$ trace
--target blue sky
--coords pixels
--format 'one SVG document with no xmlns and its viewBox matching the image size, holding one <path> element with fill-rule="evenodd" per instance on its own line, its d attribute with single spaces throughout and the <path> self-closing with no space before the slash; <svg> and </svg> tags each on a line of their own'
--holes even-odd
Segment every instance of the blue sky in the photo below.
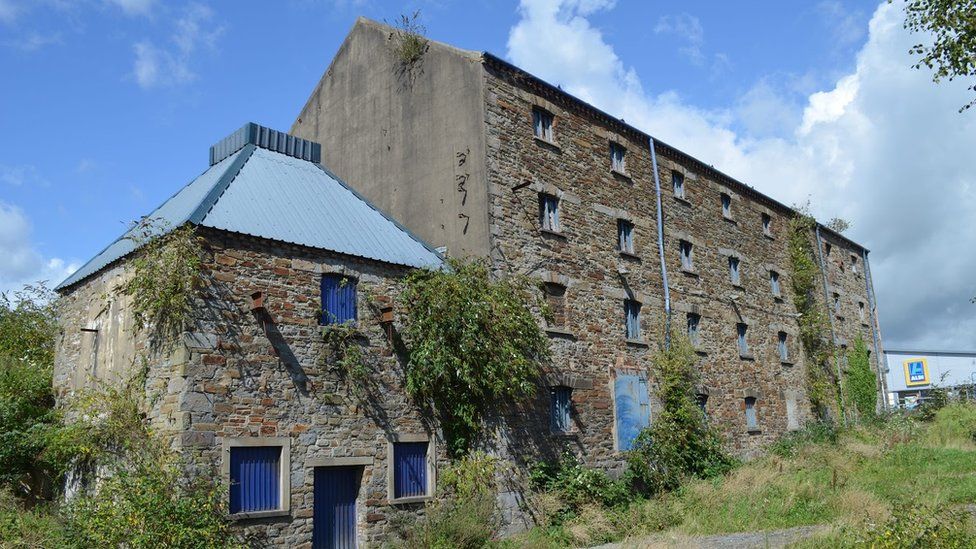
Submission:
<svg viewBox="0 0 976 549">
<path fill-rule="evenodd" d="M 976 245 L 976 221 L 948 223 L 946 217 L 971 217 L 976 181 L 961 157 L 976 148 L 976 113 L 956 114 L 966 95 L 962 85 L 934 86 L 923 73 L 913 71 L 897 9 L 884 3 L 861 1 L 652 2 L 632 0 L 568 0 L 384 2 L 291 0 L 272 3 L 138 0 L 0 0 L 0 107 L 0 256 L 0 290 L 45 277 L 55 281 L 117 236 L 130 221 L 148 212 L 206 167 L 208 146 L 248 120 L 287 130 L 358 14 L 386 21 L 419 8 L 430 37 L 464 48 L 495 52 L 789 204 L 810 199 L 822 220 L 837 214 L 854 220 L 851 235 L 871 248 L 885 336 L 896 343 L 976 349 L 976 306 L 967 303 L 976 291 L 971 281 L 976 258 L 956 257 L 932 269 L 947 252 L 946 240 Z M 937 177 L 956 189 L 940 201 L 922 192 L 926 180 Z M 925 162 L 908 162 L 908 151 L 927 155 Z"/>
</svg>

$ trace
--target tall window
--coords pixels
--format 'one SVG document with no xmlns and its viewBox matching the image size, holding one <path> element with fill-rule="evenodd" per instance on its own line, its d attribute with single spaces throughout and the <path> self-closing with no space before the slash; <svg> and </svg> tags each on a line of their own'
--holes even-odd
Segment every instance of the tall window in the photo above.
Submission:
<svg viewBox="0 0 976 549">
<path fill-rule="evenodd" d="M 858 308 L 859 318 L 861 322 L 864 322 L 866 318 L 866 312 L 865 303 L 863 302 L 858 302 Z"/>
<path fill-rule="evenodd" d="M 610 142 L 611 169 L 620 173 L 626 173 L 626 168 L 625 159 L 626 149 L 621 145 L 615 142 Z"/>
<path fill-rule="evenodd" d="M 852 254 L 850 257 L 851 266 L 851 270 L 853 274 L 858 274 L 858 263 L 857 256 Z"/>
<path fill-rule="evenodd" d="M 769 214 L 763 213 L 761 217 L 762 217 L 762 226 L 763 234 L 770 236 L 772 235 L 771 224 L 771 217 Z"/>
<path fill-rule="evenodd" d="M 728 259 L 730 278 L 732 284 L 737 286 L 741 284 L 740 273 L 739 269 L 740 261 L 738 258 L 729 255 Z"/>
<path fill-rule="evenodd" d="M 551 426 L 553 431 L 564 433 L 569 432 L 571 427 L 571 399 L 572 389 L 564 386 L 558 386 L 551 389 Z"/>
<path fill-rule="evenodd" d="M 394 472 L 393 476 L 394 492 L 394 498 L 400 498 L 424 496 L 428 495 L 428 474 L 427 455 L 429 447 L 429 442 L 393 442 L 393 462 Z"/>
<path fill-rule="evenodd" d="M 824 255 L 829 258 L 831 254 L 832 249 L 832 245 L 828 242 L 824 242 Z"/>
<path fill-rule="evenodd" d="M 707 407 L 708 395 L 706 394 L 700 393 L 696 395 L 696 402 L 702 414 L 703 420 L 708 421 Z"/>
<path fill-rule="evenodd" d="M 553 114 L 539 107 L 535 107 L 532 112 L 534 133 L 535 137 L 549 142 L 553 142 Z"/>
<path fill-rule="evenodd" d="M 542 193 L 540 196 L 540 225 L 542 229 L 558 232 L 560 228 L 559 219 L 559 201 L 557 197 L 550 194 Z"/>
<path fill-rule="evenodd" d="M 546 302 L 549 307 L 552 317 L 550 324 L 553 327 L 564 328 L 567 322 L 566 301 L 565 292 L 566 294 L 566 287 L 555 283 L 544 283 L 544 289 Z"/>
<path fill-rule="evenodd" d="M 619 251 L 632 254 L 634 253 L 633 232 L 634 228 L 634 224 L 628 220 L 618 219 L 618 247 Z"/>
<path fill-rule="evenodd" d="M 681 268 L 687 271 L 693 271 L 694 267 L 693 256 L 693 244 L 682 239 L 679 243 L 679 250 L 681 261 Z"/>
<path fill-rule="evenodd" d="M 672 171 L 672 180 L 674 196 L 678 198 L 685 199 L 684 178 L 682 173 L 676 171 Z"/>
<path fill-rule="evenodd" d="M 237 446 L 230 448 L 230 493 L 229 510 L 231 514 L 254 512 L 281 510 L 281 484 L 282 480 L 281 463 L 281 446 Z"/>
<path fill-rule="evenodd" d="M 322 311 L 321 323 L 325 325 L 334 324 L 355 323 L 357 319 L 357 282 L 353 278 L 338 274 L 324 274 L 321 280 L 321 289 Z"/>
<path fill-rule="evenodd" d="M 769 273 L 770 282 L 772 295 L 776 297 L 781 297 L 781 291 L 779 277 L 779 273 L 771 270 Z"/>
<path fill-rule="evenodd" d="M 625 300 L 625 309 L 626 337 L 630 340 L 640 340 L 641 335 L 640 322 L 640 315 L 641 305 L 639 302 L 632 300 Z"/>
<path fill-rule="evenodd" d="M 841 298 L 839 293 L 833 293 L 833 307 L 835 315 L 841 316 Z"/>
<path fill-rule="evenodd" d="M 749 347 L 747 337 L 747 332 L 748 326 L 744 323 L 739 323 L 736 325 L 737 333 L 737 344 L 740 356 L 745 357 L 749 357 Z"/>
<path fill-rule="evenodd" d="M 788 362 L 789 358 L 787 334 L 782 331 L 778 333 L 778 351 L 780 358 L 781 362 Z"/>
<path fill-rule="evenodd" d="M 697 314 L 693 313 L 688 313 L 687 318 L 687 334 L 689 341 L 692 345 L 697 347 L 700 343 L 700 334 L 699 330 L 701 317 Z"/>
<path fill-rule="evenodd" d="M 724 217 L 730 219 L 732 218 L 731 201 L 731 196 L 725 193 L 722 193 L 721 196 L 722 212 Z"/>
<path fill-rule="evenodd" d="M 756 398 L 752 397 L 747 397 L 745 400 L 745 414 L 747 430 L 752 431 L 758 430 L 758 424 L 756 406 Z"/>
</svg>

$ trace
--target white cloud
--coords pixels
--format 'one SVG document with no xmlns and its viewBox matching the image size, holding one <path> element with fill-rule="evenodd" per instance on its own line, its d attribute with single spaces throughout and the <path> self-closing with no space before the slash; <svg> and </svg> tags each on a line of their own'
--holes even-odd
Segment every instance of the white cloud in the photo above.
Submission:
<svg viewBox="0 0 976 549">
<path fill-rule="evenodd" d="M 678 51 L 683 54 L 693 63 L 697 65 L 702 65 L 706 59 L 702 49 L 704 38 L 704 30 L 698 18 L 686 13 L 675 15 L 664 15 L 659 18 L 654 28 L 655 34 L 669 34 L 677 37 L 685 43 Z"/>
<path fill-rule="evenodd" d="M 109 4 L 119 7 L 126 15 L 135 16 L 147 16 L 151 14 L 154 2 L 154 0 L 104 0 Z"/>
<path fill-rule="evenodd" d="M 62 43 L 61 34 L 56 32 L 51 34 L 43 34 L 36 32 L 31 32 L 19 38 L 5 42 L 6 45 L 25 52 L 34 52 L 46 46 L 56 44 Z"/>
<path fill-rule="evenodd" d="M 39 172 L 35 166 L 31 165 L 16 165 L 16 166 L 0 164 L 0 182 L 14 186 L 18 186 L 31 185 L 41 187 L 47 187 L 49 183 Z"/>
<path fill-rule="evenodd" d="M 13 23 L 21 11 L 20 7 L 11 0 L 0 0 L 0 22 L 7 24 Z"/>
<path fill-rule="evenodd" d="M 971 166 L 972 151 L 976 150 L 976 117 L 955 112 L 969 97 L 962 83 L 934 85 L 926 72 L 914 70 L 907 50 L 918 40 L 903 29 L 901 8 L 882 1 L 869 22 L 866 42 L 857 55 L 855 68 L 827 89 L 808 94 L 797 107 L 760 83 L 725 109 L 707 110 L 690 105 L 675 92 L 664 89 L 646 93 L 635 70 L 624 63 L 585 16 L 608 5 L 596 3 L 581 11 L 578 2 L 522 0 L 520 21 L 509 31 L 508 54 L 513 62 L 734 176 L 785 203 L 804 203 L 809 197 L 819 218 L 838 216 L 854 220 L 851 236 L 872 249 L 872 267 L 886 343 L 893 345 L 976 348 L 976 306 L 968 302 L 976 293 L 976 225 L 976 175 Z M 767 128 L 756 122 L 759 116 L 789 113 L 792 127 Z"/>
<path fill-rule="evenodd" d="M 46 258 L 31 244 L 31 224 L 22 211 L 15 206 L 0 201 L 0 257 L 5 258 L 0 264 L 0 292 L 17 291 L 26 284 L 46 280 L 52 286 L 60 282 L 69 274 L 79 267 L 75 262 L 70 264 L 59 258 Z"/>
<path fill-rule="evenodd" d="M 193 55 L 202 48 L 213 49 L 217 40 L 223 31 L 223 27 L 213 22 L 213 11 L 208 7 L 192 3 L 175 22 L 175 29 L 171 37 L 173 48 L 159 47 L 149 40 L 139 42 L 133 45 L 135 56 L 132 75 L 139 86 L 145 89 L 150 89 L 162 86 L 176 86 L 188 83 L 197 78 L 191 67 Z"/>
</svg>

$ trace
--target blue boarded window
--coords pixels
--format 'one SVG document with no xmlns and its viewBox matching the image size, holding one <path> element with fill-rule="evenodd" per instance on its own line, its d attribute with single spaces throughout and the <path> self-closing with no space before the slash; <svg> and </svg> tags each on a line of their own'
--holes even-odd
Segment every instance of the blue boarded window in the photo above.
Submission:
<svg viewBox="0 0 976 549">
<path fill-rule="evenodd" d="M 571 425 L 571 400 L 572 388 L 563 386 L 558 386 L 551 389 L 551 426 L 554 431 L 564 433 L 570 431 Z"/>
<path fill-rule="evenodd" d="M 641 305 L 639 302 L 632 300 L 624 300 L 625 308 L 626 336 L 628 340 L 640 340 L 641 335 L 640 324 L 640 315 Z"/>
<path fill-rule="evenodd" d="M 684 181 L 683 174 L 673 171 L 672 174 L 672 180 L 673 186 L 674 196 L 678 198 L 685 198 L 685 194 L 683 182 Z"/>
<path fill-rule="evenodd" d="M 633 223 L 627 220 L 622 219 L 618 219 L 618 247 L 619 251 L 631 254 L 635 253 L 634 252 L 633 233 L 634 227 Z"/>
<path fill-rule="evenodd" d="M 730 278 L 732 285 L 740 285 L 741 281 L 739 267 L 740 262 L 739 258 L 733 256 L 729 256 L 728 260 L 729 264 Z"/>
<path fill-rule="evenodd" d="M 357 284 L 355 279 L 340 274 L 325 274 L 322 278 L 321 285 L 322 307 L 322 316 L 321 323 L 325 325 L 332 324 L 355 323 L 357 318 Z"/>
<path fill-rule="evenodd" d="M 758 423 L 756 407 L 756 398 L 752 397 L 747 397 L 745 400 L 745 413 L 747 428 L 747 430 L 752 431 L 758 430 Z"/>
<path fill-rule="evenodd" d="M 737 344 L 740 356 L 745 357 L 750 355 L 749 347 L 747 337 L 747 332 L 748 326 L 743 323 L 736 324 L 737 332 Z"/>
<path fill-rule="evenodd" d="M 427 454 L 430 443 L 425 442 L 396 442 L 393 447 L 394 475 L 394 498 L 416 497 L 428 495 L 428 485 Z"/>
<path fill-rule="evenodd" d="M 614 383 L 614 400 L 618 451 L 631 450 L 634 441 L 640 432 L 650 424 L 650 406 L 647 379 L 636 374 L 627 374 L 617 373 Z"/>
<path fill-rule="evenodd" d="M 281 446 L 263 447 L 231 447 L 230 452 L 230 496 L 229 509 L 230 513 L 238 513 L 277 510 L 281 508 Z"/>
<path fill-rule="evenodd" d="M 770 273 L 770 277 L 771 291 L 774 297 L 781 297 L 781 290 L 779 278 L 779 273 L 771 270 Z"/>
</svg>

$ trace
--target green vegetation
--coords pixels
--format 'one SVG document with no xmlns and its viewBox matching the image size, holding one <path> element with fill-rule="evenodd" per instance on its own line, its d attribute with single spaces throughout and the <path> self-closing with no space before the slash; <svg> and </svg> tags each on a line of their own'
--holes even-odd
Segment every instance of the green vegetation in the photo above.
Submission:
<svg viewBox="0 0 976 549">
<path fill-rule="evenodd" d="M 658 383 L 657 393 L 662 405 L 661 410 L 650 426 L 640 433 L 628 455 L 628 479 L 636 492 L 646 496 L 678 488 L 687 478 L 711 478 L 728 472 L 734 464 L 733 458 L 726 453 L 723 447 L 724 441 L 716 429 L 707 422 L 703 412 L 695 400 L 695 387 L 698 381 L 696 368 L 697 356 L 687 338 L 673 336 L 670 348 L 658 352 L 653 359 L 653 377 Z"/>
<path fill-rule="evenodd" d="M 329 324 L 322 327 L 322 333 L 323 339 L 326 344 L 326 350 L 322 357 L 323 364 L 333 365 L 337 368 L 342 379 L 346 381 L 351 391 L 355 394 L 362 394 L 369 381 L 370 370 L 365 360 L 365 354 L 362 346 L 357 339 L 361 337 L 353 321 L 336 324 Z"/>
<path fill-rule="evenodd" d="M 120 289 L 121 293 L 132 297 L 132 309 L 137 328 L 150 330 L 154 344 L 164 344 L 171 341 L 183 331 L 190 319 L 193 300 L 203 283 L 201 268 L 203 259 L 202 244 L 193 225 L 185 224 L 161 235 L 163 228 L 158 221 L 147 218 L 135 225 L 132 239 L 141 250 L 130 260 L 131 276 Z"/>
<path fill-rule="evenodd" d="M 478 433 L 486 411 L 497 408 L 498 402 L 514 402 L 532 394 L 536 387 L 541 365 L 549 356 L 548 339 L 532 312 L 531 305 L 541 307 L 538 293 L 527 278 L 513 276 L 495 279 L 484 261 L 464 262 L 450 259 L 450 270 L 417 270 L 408 275 L 402 301 L 408 304 L 404 333 L 408 350 L 407 392 L 420 402 L 431 403 L 438 414 L 451 456 L 463 456 Z"/>
<path fill-rule="evenodd" d="M 921 57 L 913 68 L 920 69 L 924 66 L 933 71 L 933 81 L 937 83 L 944 79 L 966 78 L 976 76 L 976 14 L 976 0 L 908 0 L 905 6 L 906 19 L 903 26 L 911 31 L 921 34 L 932 43 L 917 43 L 910 49 L 910 53 Z M 960 113 L 976 104 L 976 98 L 959 108 Z M 976 92 L 976 84 L 971 84 L 968 89 Z"/>
<path fill-rule="evenodd" d="M 848 352 L 847 357 L 848 368 L 846 381 L 847 401 L 854 412 L 858 415 L 858 419 L 870 420 L 875 416 L 878 396 L 878 389 L 876 377 L 870 366 L 870 361 L 867 347 L 863 339 L 859 337 L 854 343 L 853 349 Z"/>
<path fill-rule="evenodd" d="M 791 276 L 794 304 L 799 316 L 800 337 L 807 360 L 807 388 L 809 397 L 821 420 L 838 417 L 843 410 L 840 388 L 840 383 L 833 371 L 834 345 L 830 335 L 829 322 L 826 313 L 817 298 L 818 279 L 821 275 L 818 261 L 812 238 L 816 222 L 803 208 L 797 208 L 797 213 L 790 221 L 788 233 L 788 249 L 792 271 Z"/>
<path fill-rule="evenodd" d="M 799 545 L 803 547 L 972 547 L 976 542 L 972 521 L 964 506 L 976 500 L 976 405 L 952 403 L 935 413 L 931 423 L 922 423 L 909 416 L 897 415 L 839 432 L 832 424 L 813 424 L 776 444 L 768 456 L 739 466 L 725 476 L 687 481 L 674 491 L 609 509 L 586 508 L 554 525 L 547 523 L 506 543 L 512 546 L 549 547 L 578 546 L 653 534 L 656 539 L 679 539 L 695 536 L 780 529 L 808 525 L 830 525 L 825 532 Z"/>
<path fill-rule="evenodd" d="M 393 42 L 395 56 L 402 66 L 409 66 L 419 61 L 429 48 L 429 41 L 426 37 L 426 29 L 420 21 L 420 9 L 409 15 L 401 14 L 393 25 L 395 29 L 390 38 Z"/>
</svg>

